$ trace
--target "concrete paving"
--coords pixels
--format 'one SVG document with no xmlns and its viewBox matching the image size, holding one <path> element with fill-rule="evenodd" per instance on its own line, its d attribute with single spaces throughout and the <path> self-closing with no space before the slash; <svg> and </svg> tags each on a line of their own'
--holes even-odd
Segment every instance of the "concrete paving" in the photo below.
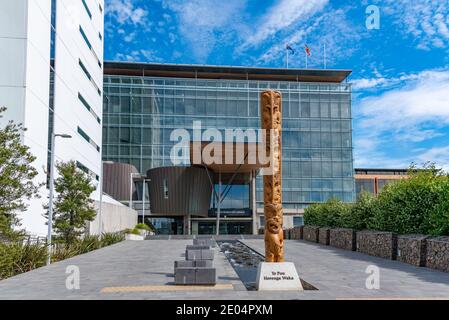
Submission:
<svg viewBox="0 0 449 320">
<path fill-rule="evenodd" d="M 205 300 L 210 299 L 232 300 L 237 299 L 327 299 L 378 298 L 449 298 L 449 274 L 365 255 L 302 241 L 286 241 L 286 259 L 295 263 L 301 278 L 320 290 L 297 292 L 267 292 L 247 291 L 224 255 L 216 249 L 214 264 L 217 269 L 217 287 L 197 290 L 174 286 L 173 264 L 175 260 L 184 259 L 186 245 L 192 244 L 192 240 L 151 240 L 149 241 L 127 241 L 79 256 L 8 279 L 0 281 L 0 299 L 193 299 Z M 367 290 L 364 284 L 368 276 L 365 272 L 368 265 L 377 265 L 380 269 L 380 290 Z M 66 274 L 67 266 L 77 266 L 80 272 L 80 290 L 70 290 L 66 289 L 66 281 L 70 274 Z M 264 244 L 262 239 L 248 239 L 243 242 L 258 251 L 262 252 Z M 129 290 L 122 290 L 125 286 Z"/>
</svg>

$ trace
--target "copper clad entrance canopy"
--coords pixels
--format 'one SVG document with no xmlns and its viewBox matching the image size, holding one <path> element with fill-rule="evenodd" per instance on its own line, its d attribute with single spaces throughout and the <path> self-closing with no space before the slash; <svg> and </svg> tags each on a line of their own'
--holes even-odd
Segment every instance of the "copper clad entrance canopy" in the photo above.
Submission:
<svg viewBox="0 0 449 320">
<path fill-rule="evenodd" d="M 257 174 L 260 169 L 264 167 L 268 167 L 268 164 L 260 164 L 258 157 L 259 148 L 262 148 L 262 144 L 258 143 L 215 142 L 203 142 L 190 142 L 190 162 L 192 166 L 204 167 L 211 172 L 214 178 L 214 183 L 218 183 L 218 173 L 221 172 L 222 180 L 229 181 L 231 176 L 235 176 L 232 180 L 232 184 L 249 184 L 251 177 L 251 173 Z M 216 154 L 216 158 L 222 160 L 217 162 L 206 163 L 205 159 L 201 156 L 205 153 L 210 154 L 213 158 L 215 155 L 213 151 L 221 152 L 221 156 Z M 232 161 L 229 161 L 232 155 Z"/>
</svg>

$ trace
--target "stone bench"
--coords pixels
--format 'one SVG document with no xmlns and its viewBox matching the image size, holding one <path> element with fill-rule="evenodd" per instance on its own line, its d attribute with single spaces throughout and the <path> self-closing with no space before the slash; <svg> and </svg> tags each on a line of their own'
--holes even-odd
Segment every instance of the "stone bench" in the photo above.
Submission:
<svg viewBox="0 0 449 320">
<path fill-rule="evenodd" d="M 216 285 L 216 268 L 207 268 L 185 267 L 179 267 L 181 268 L 176 268 L 175 273 L 175 285 Z"/>
<path fill-rule="evenodd" d="M 211 247 L 206 245 L 187 245 L 186 248 L 186 250 L 207 250 L 211 249 Z"/>
<path fill-rule="evenodd" d="M 196 250 L 186 250 L 185 255 L 186 260 L 213 260 L 214 258 L 214 251 L 209 249 L 200 249 Z"/>
<path fill-rule="evenodd" d="M 174 262 L 174 271 L 175 275 L 178 268 L 213 268 L 213 261 L 211 260 L 180 260 Z"/>
<path fill-rule="evenodd" d="M 215 247 L 216 243 L 213 239 L 208 239 L 196 238 L 194 239 L 193 240 L 193 245 L 202 246 L 204 246 Z"/>
</svg>

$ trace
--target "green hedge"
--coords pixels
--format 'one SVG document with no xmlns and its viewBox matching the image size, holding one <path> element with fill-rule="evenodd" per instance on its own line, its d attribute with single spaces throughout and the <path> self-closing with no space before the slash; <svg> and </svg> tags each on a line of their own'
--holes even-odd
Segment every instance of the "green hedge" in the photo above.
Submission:
<svg viewBox="0 0 449 320">
<path fill-rule="evenodd" d="M 377 198 L 367 193 L 362 193 L 354 204 L 345 204 L 338 200 L 333 199 L 321 204 L 313 205 L 306 209 L 304 214 L 305 224 L 310 225 L 350 228 L 357 230 L 369 229 L 393 232 L 400 234 L 410 234 L 417 233 L 436 236 L 449 235 L 449 175 L 431 164 L 426 164 L 422 169 L 410 168 L 409 177 L 387 185 L 383 188 Z"/>
<path fill-rule="evenodd" d="M 412 168 L 409 173 L 410 178 L 401 180 L 397 182 L 385 186 L 379 195 L 377 200 L 378 210 L 375 210 L 369 228 L 374 229 L 395 232 L 399 234 L 406 234 L 417 233 L 437 236 L 444 235 L 449 235 L 449 176 L 441 170 L 437 169 L 433 166 L 428 166 L 423 170 L 416 170 Z"/>
<path fill-rule="evenodd" d="M 341 221 L 343 216 L 347 216 L 350 209 L 350 205 L 335 199 L 331 199 L 326 202 L 322 204 L 314 204 L 309 207 L 305 209 L 304 218 L 304 223 L 307 225 L 311 225 L 323 227 L 325 226 L 332 227 L 341 227 Z"/>
</svg>

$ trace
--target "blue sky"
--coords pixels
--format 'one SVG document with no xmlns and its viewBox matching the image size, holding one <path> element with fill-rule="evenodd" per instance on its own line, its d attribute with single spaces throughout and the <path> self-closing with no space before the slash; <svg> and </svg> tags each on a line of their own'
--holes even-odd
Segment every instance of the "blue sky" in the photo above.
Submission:
<svg viewBox="0 0 449 320">
<path fill-rule="evenodd" d="M 309 68 L 323 68 L 323 43 L 327 48 L 327 68 L 354 70 L 349 80 L 353 85 L 354 155 L 356 167 L 407 167 L 412 162 L 420 163 L 432 161 L 449 171 L 449 0 L 270 0 L 266 1 L 246 0 L 105 0 L 106 12 L 105 60 L 273 67 L 285 67 L 285 44 L 289 43 L 297 51 L 289 60 L 290 68 L 305 68 L 304 43 L 313 51 L 308 63 Z M 380 14 L 380 29 L 368 29 L 365 22 L 368 16 L 365 12 L 369 5 L 378 6 Z"/>
</svg>

